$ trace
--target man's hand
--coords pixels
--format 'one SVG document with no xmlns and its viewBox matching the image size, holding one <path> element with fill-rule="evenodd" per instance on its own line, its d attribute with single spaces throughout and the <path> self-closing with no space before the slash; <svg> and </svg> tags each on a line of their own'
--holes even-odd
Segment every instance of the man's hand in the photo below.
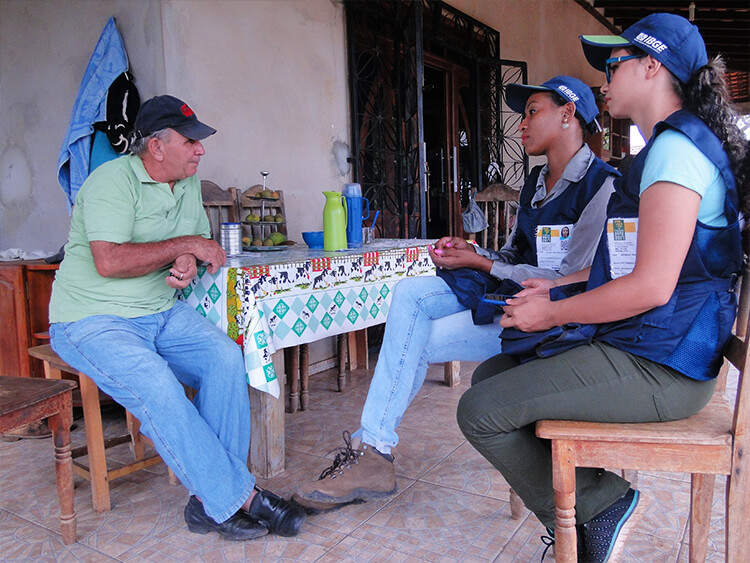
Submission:
<svg viewBox="0 0 750 563">
<path fill-rule="evenodd" d="M 221 266 L 223 266 L 226 260 L 226 254 L 223 248 L 215 240 L 201 238 L 200 243 L 193 254 L 198 260 L 208 264 L 207 269 L 210 274 L 215 274 Z"/>
<path fill-rule="evenodd" d="M 168 275 L 165 280 L 167 285 L 175 289 L 183 289 L 189 285 L 197 273 L 196 258 L 190 254 L 186 254 L 178 257 L 175 261 Z"/>
</svg>

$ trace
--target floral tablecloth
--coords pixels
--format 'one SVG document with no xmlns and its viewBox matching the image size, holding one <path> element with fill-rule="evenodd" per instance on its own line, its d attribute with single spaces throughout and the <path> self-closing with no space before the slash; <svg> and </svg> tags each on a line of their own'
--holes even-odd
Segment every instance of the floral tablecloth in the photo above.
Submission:
<svg viewBox="0 0 750 563">
<path fill-rule="evenodd" d="M 327 252 L 294 247 L 281 251 L 249 252 L 228 259 L 227 264 L 212 276 L 202 267 L 190 286 L 183 290 L 181 297 L 243 347 L 248 382 L 253 387 L 279 397 L 280 388 L 271 356 L 277 350 L 364 328 L 385 322 L 394 285 L 404 277 L 436 274 L 427 249 L 431 241 L 412 239 L 378 239 L 370 245 L 342 252 Z"/>
</svg>

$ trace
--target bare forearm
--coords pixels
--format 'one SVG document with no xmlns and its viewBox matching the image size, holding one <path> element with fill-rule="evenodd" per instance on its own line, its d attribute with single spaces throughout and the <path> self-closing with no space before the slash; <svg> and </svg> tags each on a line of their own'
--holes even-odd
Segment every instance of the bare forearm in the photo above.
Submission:
<svg viewBox="0 0 750 563">
<path fill-rule="evenodd" d="M 172 238 L 162 241 L 143 243 L 114 243 L 103 241 L 90 241 L 91 250 L 98 273 L 104 277 L 123 278 L 138 277 L 148 274 L 172 264 L 179 256 L 187 254 L 194 256 L 199 260 L 207 261 L 217 268 L 224 263 L 224 258 L 220 254 L 221 249 L 215 242 L 196 235 Z"/>
<path fill-rule="evenodd" d="M 658 292 L 649 287 L 654 282 L 647 280 L 639 280 L 639 276 L 632 274 L 612 281 L 600 287 L 572 297 L 550 303 L 553 325 L 561 325 L 572 322 L 583 323 L 594 323 L 598 324 L 616 321 L 634 316 L 664 304 L 665 300 Z"/>
</svg>

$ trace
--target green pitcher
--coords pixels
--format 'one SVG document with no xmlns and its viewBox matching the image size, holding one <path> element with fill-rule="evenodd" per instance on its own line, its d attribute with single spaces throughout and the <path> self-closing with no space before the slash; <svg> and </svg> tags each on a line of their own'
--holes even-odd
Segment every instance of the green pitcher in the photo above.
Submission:
<svg viewBox="0 0 750 563">
<path fill-rule="evenodd" d="M 346 225 L 347 217 L 346 202 L 342 195 L 338 192 L 332 191 L 324 191 L 323 193 L 326 198 L 323 214 L 324 248 L 325 251 L 347 250 Z"/>
</svg>

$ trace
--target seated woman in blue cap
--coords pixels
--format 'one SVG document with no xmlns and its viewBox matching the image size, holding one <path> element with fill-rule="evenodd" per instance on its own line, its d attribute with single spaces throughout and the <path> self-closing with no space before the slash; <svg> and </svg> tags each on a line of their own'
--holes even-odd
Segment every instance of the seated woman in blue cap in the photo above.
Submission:
<svg viewBox="0 0 750 563">
<path fill-rule="evenodd" d="M 430 255 L 444 277 L 406 278 L 396 285 L 386 325 L 384 339 L 361 419 L 361 428 L 355 432 L 353 445 L 346 434 L 342 455 L 322 476 L 301 486 L 295 498 L 300 504 L 316 508 L 329 508 L 350 502 L 380 498 L 397 492 L 392 450 L 399 440 L 396 431 L 405 411 L 425 380 L 428 364 L 453 360 L 482 361 L 500 352 L 500 325 L 492 320 L 501 311 L 488 304 L 485 311 L 469 310 L 483 292 L 515 293 L 523 288 L 519 283 L 530 276 L 554 279 L 590 265 L 605 218 L 605 210 L 617 172 L 594 156 L 584 141 L 585 134 L 596 131 L 598 110 L 590 87 L 570 76 L 557 76 L 539 86 L 509 85 L 506 91 L 507 105 L 524 116 L 519 127 L 526 153 L 547 156 L 547 164 L 533 169 L 521 192 L 517 221 L 508 242 L 498 253 L 474 247 L 459 237 L 440 238 Z M 550 233 L 543 245 L 536 231 Z M 561 241 L 560 233 L 567 228 L 571 238 Z M 458 295 L 468 285 L 479 291 Z M 465 277 L 454 285 L 458 268 Z"/>
<path fill-rule="evenodd" d="M 699 29 L 680 16 L 654 13 L 633 25 L 618 37 L 581 37 L 587 60 L 607 75 L 602 90 L 613 118 L 631 118 L 647 141 L 609 201 L 607 225 L 590 270 L 553 280 L 528 280 L 524 291 L 505 308 L 502 318 L 504 355 L 490 359 L 476 369 L 472 388 L 461 398 L 458 409 L 459 427 L 473 446 L 496 467 L 545 526 L 555 528 L 550 442 L 535 437 L 534 423 L 542 418 L 610 422 L 653 422 L 680 419 L 698 412 L 710 399 L 736 312 L 734 285 L 743 260 L 737 211 L 748 212 L 747 142 L 742 137 L 730 107 L 720 58 L 709 62 Z M 625 523 L 632 524 L 640 494 L 617 474 L 600 469 L 578 468 L 576 508 L 579 561 L 606 562 L 623 548 Z M 562 284 L 586 281 L 583 293 Z"/>
</svg>

